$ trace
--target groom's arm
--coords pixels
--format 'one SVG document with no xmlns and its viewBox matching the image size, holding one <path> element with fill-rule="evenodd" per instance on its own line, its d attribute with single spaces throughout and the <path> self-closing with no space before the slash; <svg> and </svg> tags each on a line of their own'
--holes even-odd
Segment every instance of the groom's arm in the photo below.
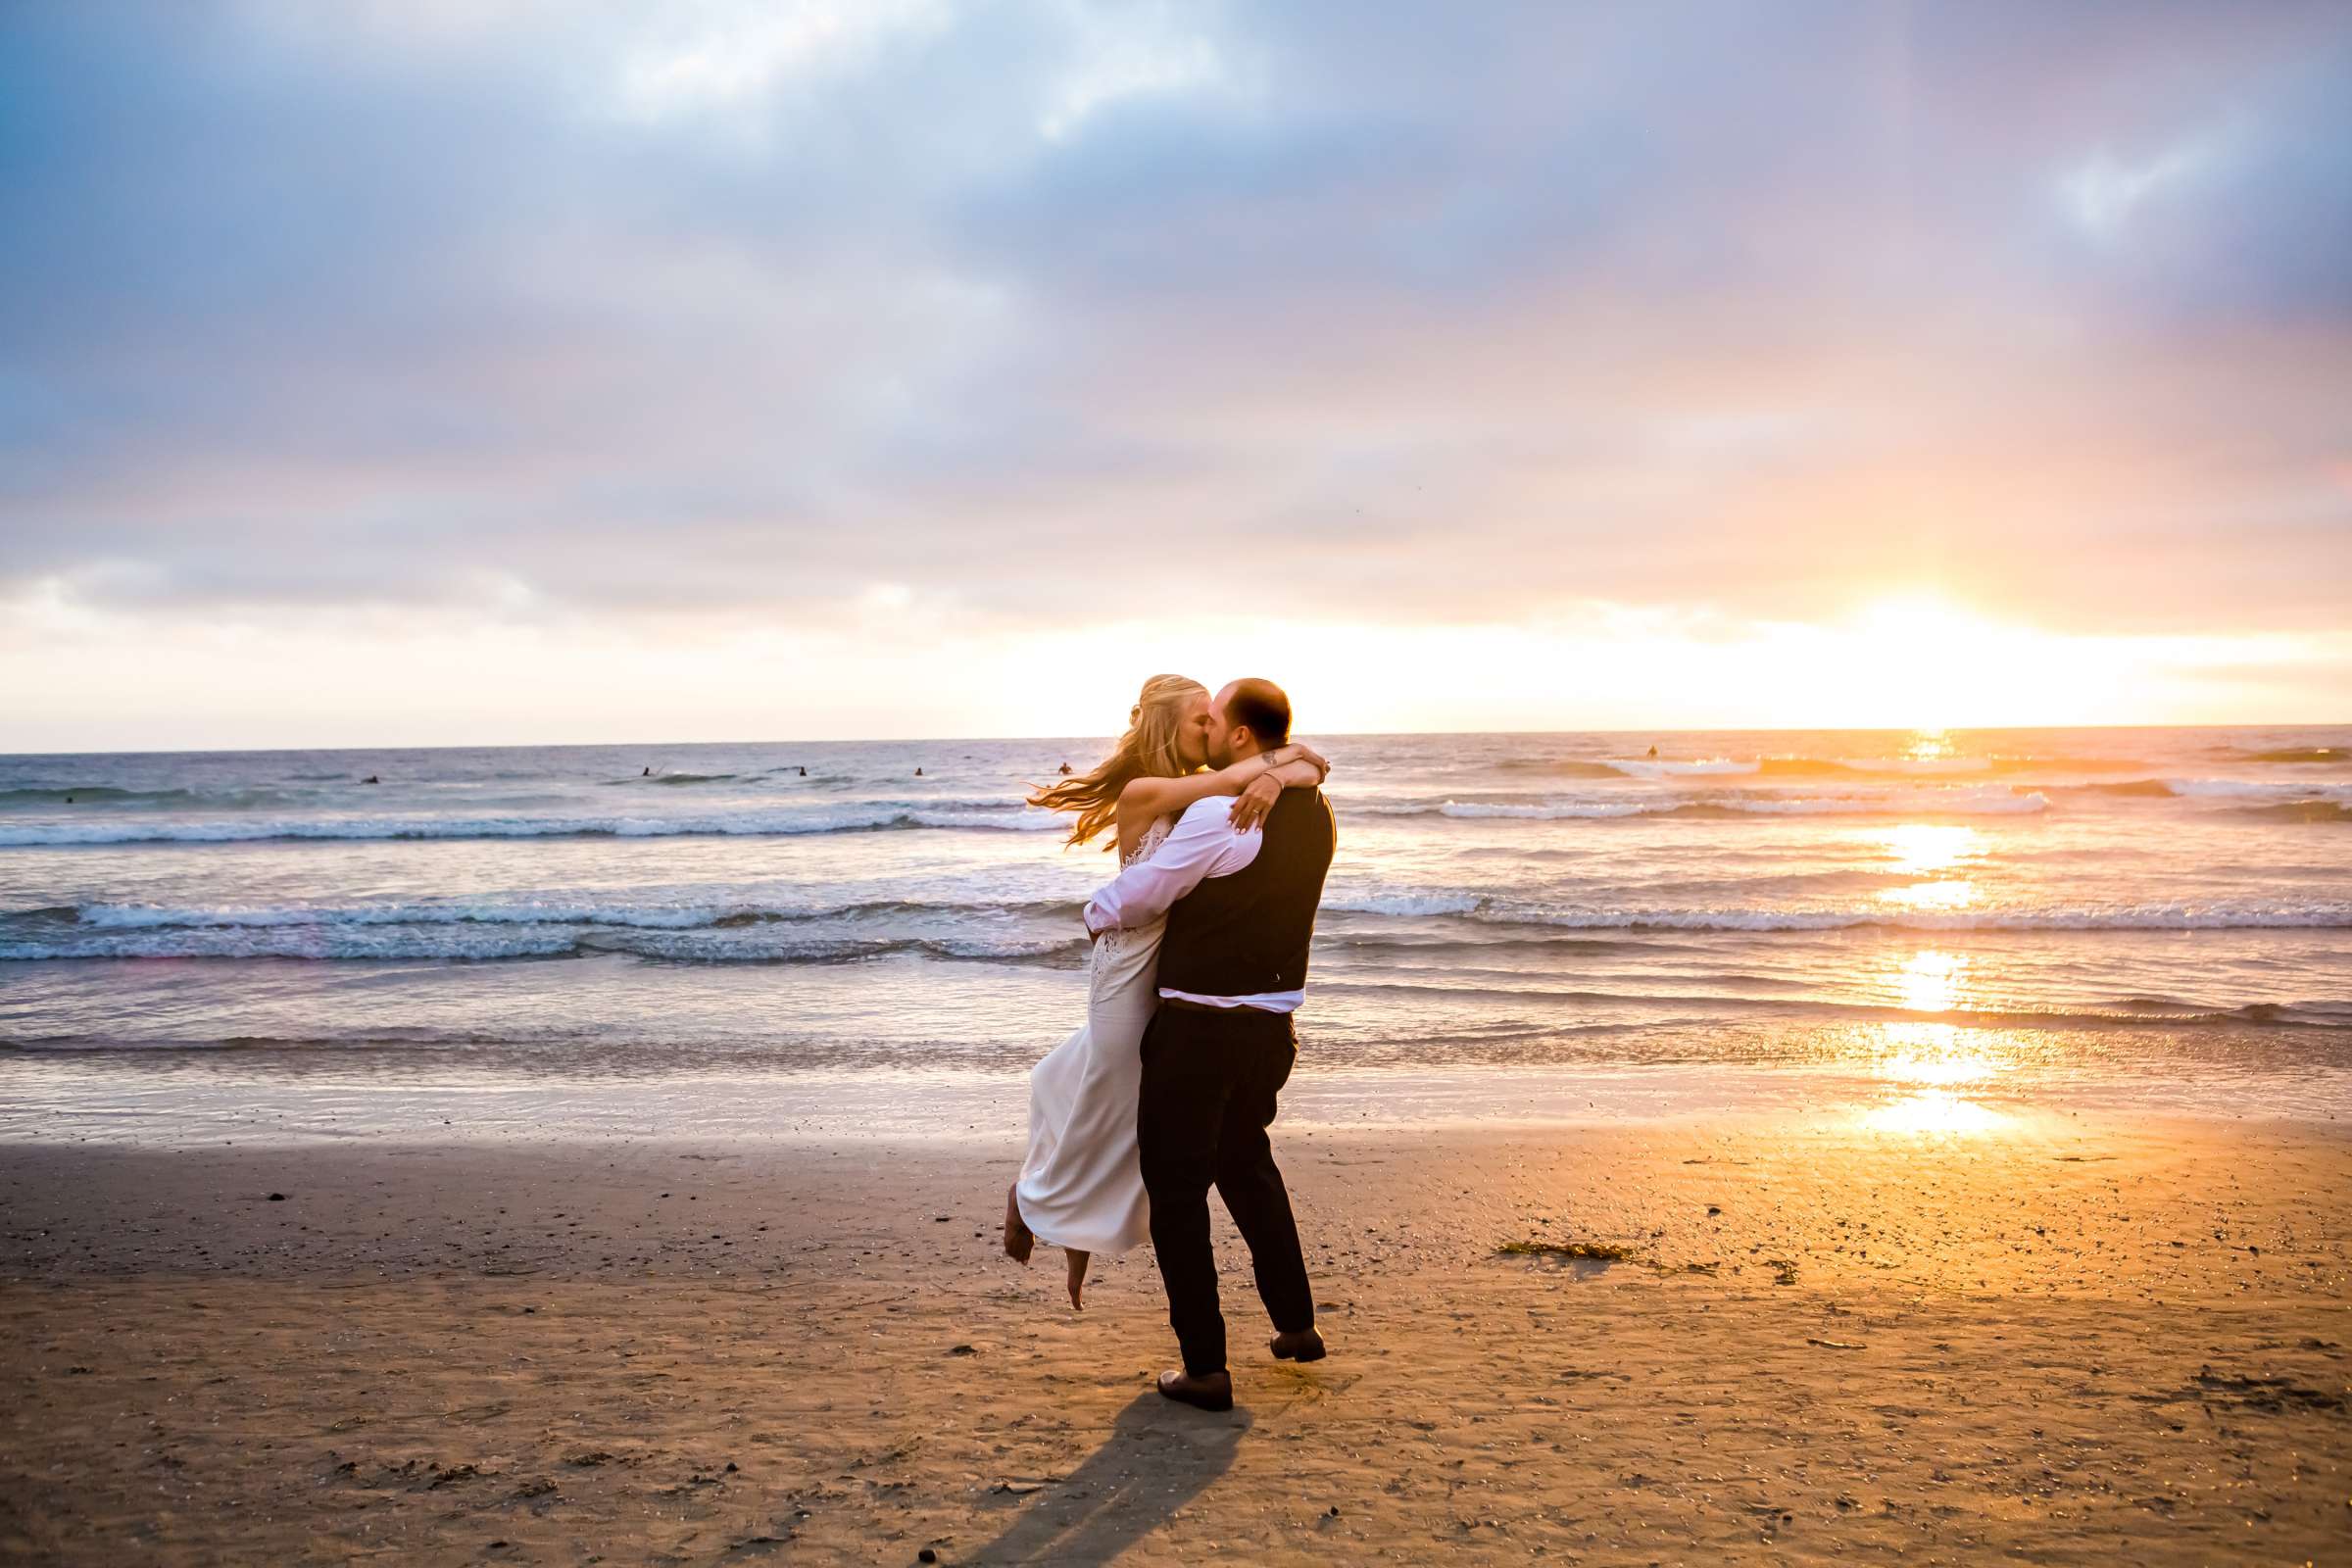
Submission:
<svg viewBox="0 0 2352 1568">
<path fill-rule="evenodd" d="M 1260 829 L 1236 834 L 1230 822 L 1227 798 L 1213 795 L 1189 807 L 1168 837 L 1151 857 L 1127 868 L 1092 897 L 1083 913 L 1090 936 L 1106 930 L 1144 924 L 1160 915 L 1208 877 L 1230 874 L 1252 862 L 1263 840 Z"/>
</svg>

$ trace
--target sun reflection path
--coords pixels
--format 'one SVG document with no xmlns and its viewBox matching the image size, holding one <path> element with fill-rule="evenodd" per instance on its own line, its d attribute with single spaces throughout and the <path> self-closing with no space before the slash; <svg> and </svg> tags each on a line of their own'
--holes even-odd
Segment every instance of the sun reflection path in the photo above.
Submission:
<svg viewBox="0 0 2352 1568">
<path fill-rule="evenodd" d="M 1905 755 L 1912 760 L 1940 760 L 1956 756 L 1956 749 L 1950 741 L 1946 730 L 1938 726 L 1917 729 Z"/>
<path fill-rule="evenodd" d="M 1955 910 L 1967 908 L 1977 902 L 1978 894 L 1974 884 L 1965 880 L 1944 880 L 1913 884 L 1906 887 L 1882 891 L 1879 896 L 1881 902 L 1908 908 L 1924 910 Z"/>
<path fill-rule="evenodd" d="M 1895 859 L 1894 871 L 1920 876 L 1949 870 L 1982 858 L 1984 843 L 1978 829 L 1963 824 L 1907 823 L 1884 830 L 1885 848 Z"/>
<path fill-rule="evenodd" d="M 1969 870 L 1984 855 L 1984 839 L 1977 829 L 1963 825 L 1913 823 L 1885 830 L 1884 843 L 1895 872 L 1926 878 L 1941 873 Z M 1911 909 L 1951 911 L 1971 907 L 1980 898 L 1975 883 L 1966 875 L 1948 875 L 1880 892 L 1881 902 Z"/>
<path fill-rule="evenodd" d="M 1909 956 L 1886 977 L 1905 1009 L 1926 1012 L 1946 1012 L 1957 1006 L 1968 966 L 1967 956 L 1934 950 L 1924 950 Z"/>
<path fill-rule="evenodd" d="M 1909 909 L 1965 909 L 1976 904 L 1976 884 L 1964 874 L 1935 874 L 1971 870 L 1985 853 L 1985 839 L 1973 827 L 1936 823 L 1906 823 L 1884 832 L 1884 846 L 1893 858 L 1893 870 L 1915 877 L 1936 877 L 1933 882 L 1920 882 L 1881 892 L 1879 901 Z"/>
</svg>

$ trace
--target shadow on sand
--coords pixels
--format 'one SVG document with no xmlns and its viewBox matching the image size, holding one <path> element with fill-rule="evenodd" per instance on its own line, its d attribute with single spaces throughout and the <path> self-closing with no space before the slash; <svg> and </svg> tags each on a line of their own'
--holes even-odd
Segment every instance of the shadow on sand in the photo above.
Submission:
<svg viewBox="0 0 2352 1568">
<path fill-rule="evenodd" d="M 1002 1535 L 968 1559 L 974 1563 L 1004 1564 L 1044 1562 L 1091 1565 L 1108 1564 L 1169 1518 L 1230 1468 L 1252 1417 L 1246 1408 L 1215 1414 L 1192 1410 L 1147 1390 L 1121 1410 L 1102 1446 L 1016 1518 Z"/>
</svg>

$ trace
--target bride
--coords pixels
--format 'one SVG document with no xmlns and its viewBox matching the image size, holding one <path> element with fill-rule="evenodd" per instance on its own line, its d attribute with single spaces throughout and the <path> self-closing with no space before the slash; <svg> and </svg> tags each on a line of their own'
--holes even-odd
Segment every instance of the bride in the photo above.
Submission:
<svg viewBox="0 0 2352 1568">
<path fill-rule="evenodd" d="M 1007 1194 L 1004 1248 L 1025 1265 L 1038 1239 L 1066 1250 L 1068 1294 L 1074 1307 L 1082 1307 L 1082 1287 L 1092 1252 L 1121 1253 L 1149 1235 L 1147 1200 L 1138 1162 L 1136 1131 L 1143 1033 L 1158 1003 L 1153 976 L 1164 918 L 1137 928 L 1104 932 L 1092 949 L 1087 1020 L 1033 1068 L 1029 1147 L 1021 1173 Z M 1208 689 L 1186 677 L 1162 674 L 1148 679 L 1113 753 L 1095 768 L 1036 791 L 1029 804 L 1077 814 L 1067 843 L 1082 845 L 1112 826 L 1122 869 L 1152 856 L 1185 808 L 1209 795 L 1238 795 L 1231 816 L 1237 833 L 1256 828 L 1284 788 L 1317 787 L 1329 769 L 1322 757 L 1293 743 L 1216 771 L 1204 771 L 1210 716 Z"/>
</svg>

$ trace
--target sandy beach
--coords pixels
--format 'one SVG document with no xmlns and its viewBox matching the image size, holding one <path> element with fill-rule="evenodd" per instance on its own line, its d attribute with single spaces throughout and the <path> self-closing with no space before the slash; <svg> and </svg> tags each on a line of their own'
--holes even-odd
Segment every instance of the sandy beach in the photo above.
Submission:
<svg viewBox="0 0 2352 1568">
<path fill-rule="evenodd" d="M 997 1252 L 997 1220 L 1016 1148 L 683 1142 L 136 1150 L 20 1145 L 0 1152 L 6 1216 L 0 1553 L 22 1561 L 834 1562 L 1558 1561 L 2341 1561 L 2352 1524 L 2352 1145 L 2337 1128 L 2272 1122 L 2088 1123 L 2062 1115 L 1991 1139 L 1745 1124 L 1294 1135 L 1284 1143 L 1332 1357 L 1303 1369 L 1267 1360 L 1240 1246 L 1218 1215 L 1239 1407 L 1207 1416 L 1148 1392 L 1172 1352 L 1148 1250 L 1105 1264 L 1083 1315 L 1060 1300 L 1057 1256 L 1023 1271 Z"/>
</svg>

